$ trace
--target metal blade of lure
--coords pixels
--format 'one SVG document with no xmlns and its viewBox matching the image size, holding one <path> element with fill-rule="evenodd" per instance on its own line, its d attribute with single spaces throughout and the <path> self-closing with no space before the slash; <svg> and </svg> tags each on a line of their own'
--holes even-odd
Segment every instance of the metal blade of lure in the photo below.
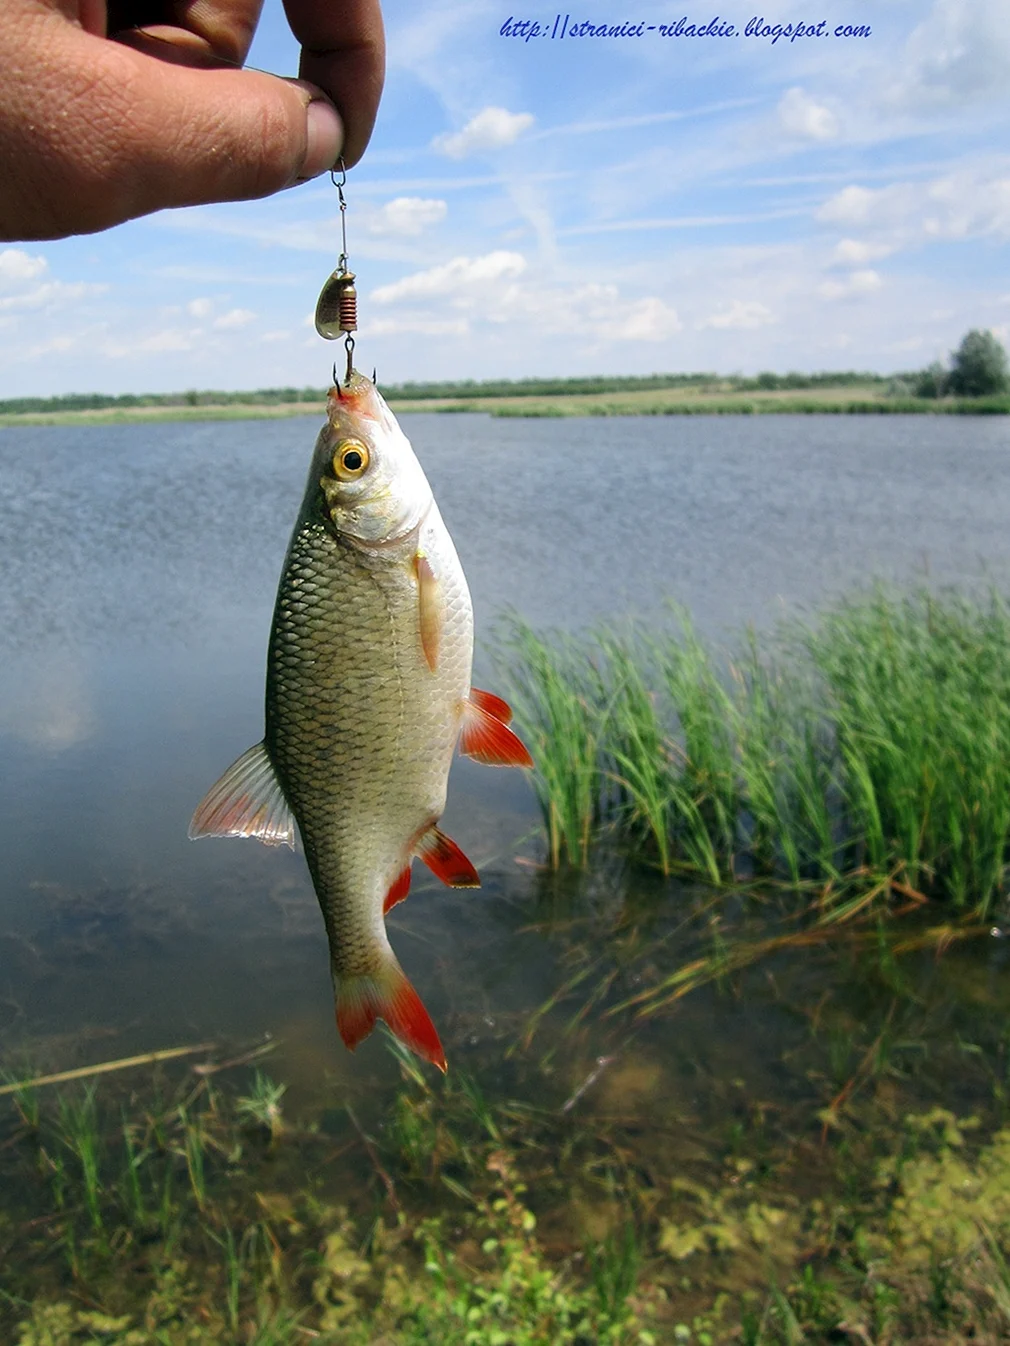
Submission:
<svg viewBox="0 0 1010 1346">
<path fill-rule="evenodd" d="M 343 190 L 346 180 L 346 171 L 341 158 L 338 177 L 335 170 L 331 172 L 331 179 L 336 187 L 339 199 L 342 247 L 337 266 L 325 283 L 318 297 L 315 314 L 315 327 L 320 336 L 328 340 L 335 340 L 344 334 L 347 357 L 345 384 L 350 382 L 354 345 L 353 332 L 357 330 L 355 275 L 348 268 L 346 232 L 346 203 Z"/>
</svg>

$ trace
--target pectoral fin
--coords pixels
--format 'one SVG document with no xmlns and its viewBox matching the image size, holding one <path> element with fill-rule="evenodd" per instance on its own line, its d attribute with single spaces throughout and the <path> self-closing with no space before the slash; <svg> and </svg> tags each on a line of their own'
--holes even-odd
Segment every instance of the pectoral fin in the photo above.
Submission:
<svg viewBox="0 0 1010 1346">
<path fill-rule="evenodd" d="M 501 720 L 484 708 L 480 700 L 475 701 L 471 692 L 471 699 L 465 704 L 460 737 L 460 752 L 487 765 L 533 767 L 533 761 L 525 746 L 515 733 Z M 490 694 L 478 694 L 484 698 Z"/>
<path fill-rule="evenodd" d="M 251 748 L 232 764 L 207 793 L 197 808 L 190 823 L 188 834 L 192 840 L 208 836 L 253 836 L 270 845 L 286 844 L 294 850 L 296 833 L 294 820 L 263 742 Z"/>
<path fill-rule="evenodd" d="M 445 617 L 445 605 L 441 586 L 428 559 L 423 552 L 418 551 L 413 559 L 418 592 L 419 621 L 421 644 L 428 667 L 432 672 L 436 671 Z"/>
</svg>

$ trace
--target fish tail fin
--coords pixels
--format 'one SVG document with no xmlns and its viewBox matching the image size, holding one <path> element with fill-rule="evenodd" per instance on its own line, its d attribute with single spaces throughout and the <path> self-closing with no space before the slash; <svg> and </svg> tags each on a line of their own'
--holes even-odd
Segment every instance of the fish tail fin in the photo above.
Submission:
<svg viewBox="0 0 1010 1346">
<path fill-rule="evenodd" d="M 444 1073 L 446 1069 L 445 1055 L 437 1032 L 420 998 L 392 954 L 383 969 L 372 975 L 334 976 L 337 1026 L 344 1044 L 352 1051 L 371 1033 L 377 1019 L 383 1019 L 394 1035 L 421 1058 L 428 1061 Z"/>
</svg>

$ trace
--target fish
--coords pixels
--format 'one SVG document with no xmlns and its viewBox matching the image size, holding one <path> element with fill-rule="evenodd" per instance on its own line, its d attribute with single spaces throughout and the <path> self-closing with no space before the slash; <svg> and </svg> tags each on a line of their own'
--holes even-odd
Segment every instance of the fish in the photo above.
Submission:
<svg viewBox="0 0 1010 1346">
<path fill-rule="evenodd" d="M 470 593 L 456 551 L 415 452 L 372 380 L 354 371 L 327 396 L 327 419 L 315 444 L 305 493 L 280 577 L 268 649 L 264 737 L 234 762 L 196 807 L 189 836 L 253 836 L 268 844 L 294 846 L 299 835 L 327 931 L 338 1032 L 353 1051 L 381 1018 L 406 1047 L 445 1072 L 445 1053 L 431 1018 L 392 950 L 384 921 L 389 910 L 408 895 L 414 856 L 451 887 L 479 887 L 478 872 L 459 846 L 439 829 L 454 749 L 489 765 L 533 766 L 528 750 L 510 727 L 511 711 L 504 699 L 472 687 L 473 615 Z"/>
</svg>

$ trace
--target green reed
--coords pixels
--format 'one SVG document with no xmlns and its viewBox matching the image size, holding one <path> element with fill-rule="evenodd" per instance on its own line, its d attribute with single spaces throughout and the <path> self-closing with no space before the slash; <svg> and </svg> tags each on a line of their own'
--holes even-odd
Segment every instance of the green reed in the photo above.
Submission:
<svg viewBox="0 0 1010 1346">
<path fill-rule="evenodd" d="M 901 891 L 922 891 L 984 914 L 1001 892 L 1010 839 L 1010 614 L 997 597 L 980 604 L 955 595 L 895 595 L 880 589 L 836 605 L 815 624 L 793 624 L 765 638 L 750 633 L 736 655 L 722 659 L 702 643 L 682 609 L 669 636 L 598 631 L 582 637 L 542 635 L 515 619 L 507 644 L 519 726 L 530 738 L 552 865 L 588 866 L 592 847 L 608 836 L 666 873 L 689 872 L 714 883 L 746 875 L 844 887 L 858 876 L 868 891 L 885 876 Z"/>
<path fill-rule="evenodd" d="M 104 1195 L 101 1171 L 101 1133 L 98 1119 L 94 1085 L 90 1085 L 79 1094 L 61 1096 L 59 1103 L 59 1127 L 60 1139 L 76 1160 L 84 1203 L 93 1230 L 101 1231 L 104 1223 L 102 1210 Z"/>
<path fill-rule="evenodd" d="M 586 868 L 593 829 L 600 812 L 600 795 L 604 785 L 599 738 L 606 709 L 601 700 L 603 689 L 598 671 L 586 660 L 584 647 L 559 635 L 547 641 L 516 619 L 508 644 L 512 662 L 512 696 L 523 722 L 537 767 L 534 784 L 545 818 L 553 867 L 560 866 L 563 849 L 567 863 L 577 867 Z"/>
<path fill-rule="evenodd" d="M 1010 615 L 997 597 L 982 606 L 959 597 L 935 598 L 923 593 L 897 601 L 880 591 L 866 600 L 845 602 L 808 637 L 808 650 L 825 684 L 844 777 L 843 789 L 858 839 L 875 869 L 900 865 L 911 887 L 929 886 L 943 892 L 958 908 L 974 904 L 984 910 L 1000 891 L 1010 832 Z"/>
</svg>

